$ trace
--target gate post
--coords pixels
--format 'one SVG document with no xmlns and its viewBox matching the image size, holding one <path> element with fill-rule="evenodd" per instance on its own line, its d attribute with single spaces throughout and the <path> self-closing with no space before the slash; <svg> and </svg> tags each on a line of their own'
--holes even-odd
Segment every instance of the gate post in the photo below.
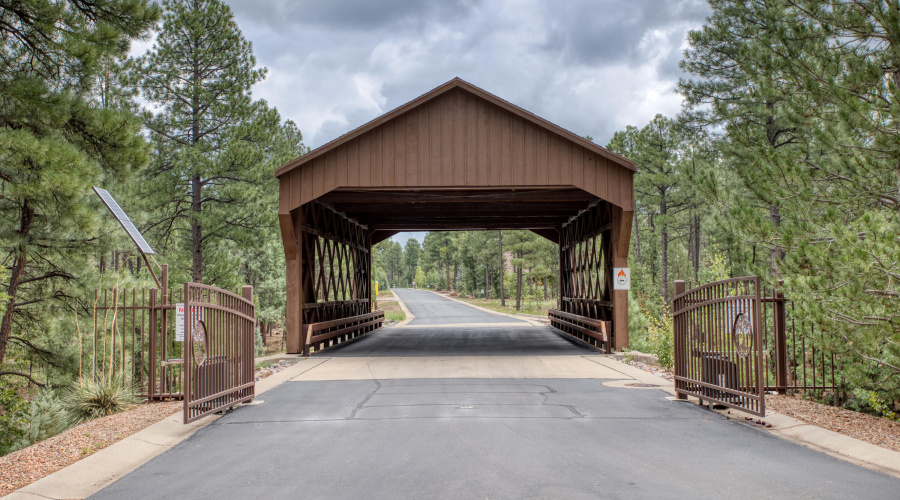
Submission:
<svg viewBox="0 0 900 500">
<path fill-rule="evenodd" d="M 676 399 L 687 400 L 687 395 L 677 390 L 680 384 L 677 377 L 686 375 L 685 365 L 686 361 L 684 331 L 681 327 L 682 319 L 676 315 L 680 311 L 681 301 L 673 299 L 673 304 L 672 308 L 673 320 L 674 352 L 674 370 L 676 378 L 674 382 L 676 391 Z M 685 292 L 685 281 L 677 279 L 674 283 L 674 298 Z"/>
<path fill-rule="evenodd" d="M 774 317 L 775 323 L 774 327 L 775 359 L 776 391 L 779 394 L 785 394 L 787 387 L 787 374 L 788 370 L 787 361 L 786 330 L 786 311 L 784 294 L 781 290 L 777 290 L 774 297 Z"/>
</svg>

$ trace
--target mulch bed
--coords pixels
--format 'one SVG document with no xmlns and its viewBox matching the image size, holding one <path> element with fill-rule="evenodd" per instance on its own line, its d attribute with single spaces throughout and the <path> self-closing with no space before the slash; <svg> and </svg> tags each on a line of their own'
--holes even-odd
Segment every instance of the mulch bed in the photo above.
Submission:
<svg viewBox="0 0 900 500">
<path fill-rule="evenodd" d="M 162 402 L 164 403 L 143 404 L 127 411 L 80 424 L 60 434 L 11 453 L 0 458 L 0 496 L 4 496 L 78 461 L 173 414 L 182 407 L 182 402 Z"/>
<path fill-rule="evenodd" d="M 900 452 L 900 422 L 892 421 L 874 416 L 786 395 L 766 395 L 766 408 L 816 426 L 836 432 L 894 451 Z"/>
</svg>

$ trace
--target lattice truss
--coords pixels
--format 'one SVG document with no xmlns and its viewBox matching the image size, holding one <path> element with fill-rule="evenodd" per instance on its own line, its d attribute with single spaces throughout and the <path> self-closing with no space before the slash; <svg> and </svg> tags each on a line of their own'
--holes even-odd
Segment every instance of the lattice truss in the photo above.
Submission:
<svg viewBox="0 0 900 500">
<path fill-rule="evenodd" d="M 611 298 L 612 278 L 611 241 L 612 221 L 608 203 L 600 202 L 579 215 L 563 227 L 560 249 L 561 291 L 561 307 L 563 311 L 595 319 L 612 320 L 612 303 Z"/>
<path fill-rule="evenodd" d="M 351 316 L 369 312 L 370 246 L 368 242 L 368 229 L 319 203 L 314 202 L 302 206 L 303 220 L 301 238 L 303 256 L 302 279 L 304 291 L 303 320 L 305 324 Z"/>
</svg>

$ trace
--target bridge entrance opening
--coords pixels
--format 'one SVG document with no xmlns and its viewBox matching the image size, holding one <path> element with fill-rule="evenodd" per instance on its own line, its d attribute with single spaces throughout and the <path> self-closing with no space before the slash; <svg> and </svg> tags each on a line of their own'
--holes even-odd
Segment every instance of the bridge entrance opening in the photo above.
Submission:
<svg viewBox="0 0 900 500">
<path fill-rule="evenodd" d="M 565 333 L 603 348 L 620 350 L 628 346 L 628 291 L 613 289 L 613 268 L 626 268 L 633 213 L 634 163 L 458 78 L 277 169 L 280 189 L 279 219 L 287 264 L 287 348 L 290 353 L 308 352 L 310 346 L 325 347 L 352 340 L 379 327 L 383 317 L 372 309 L 371 246 L 401 231 L 522 229 L 531 231 L 559 245 L 559 309 L 550 311 L 551 324 Z"/>
</svg>

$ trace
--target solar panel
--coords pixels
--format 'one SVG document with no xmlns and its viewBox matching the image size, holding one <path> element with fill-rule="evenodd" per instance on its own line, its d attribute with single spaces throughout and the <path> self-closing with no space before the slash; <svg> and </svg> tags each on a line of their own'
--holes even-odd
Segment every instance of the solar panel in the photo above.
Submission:
<svg viewBox="0 0 900 500">
<path fill-rule="evenodd" d="M 107 190 L 101 188 L 93 187 L 95 191 L 107 207 L 114 215 L 142 253 L 152 255 L 155 253 L 136 227 L 131 221 L 119 205 Z"/>
</svg>

